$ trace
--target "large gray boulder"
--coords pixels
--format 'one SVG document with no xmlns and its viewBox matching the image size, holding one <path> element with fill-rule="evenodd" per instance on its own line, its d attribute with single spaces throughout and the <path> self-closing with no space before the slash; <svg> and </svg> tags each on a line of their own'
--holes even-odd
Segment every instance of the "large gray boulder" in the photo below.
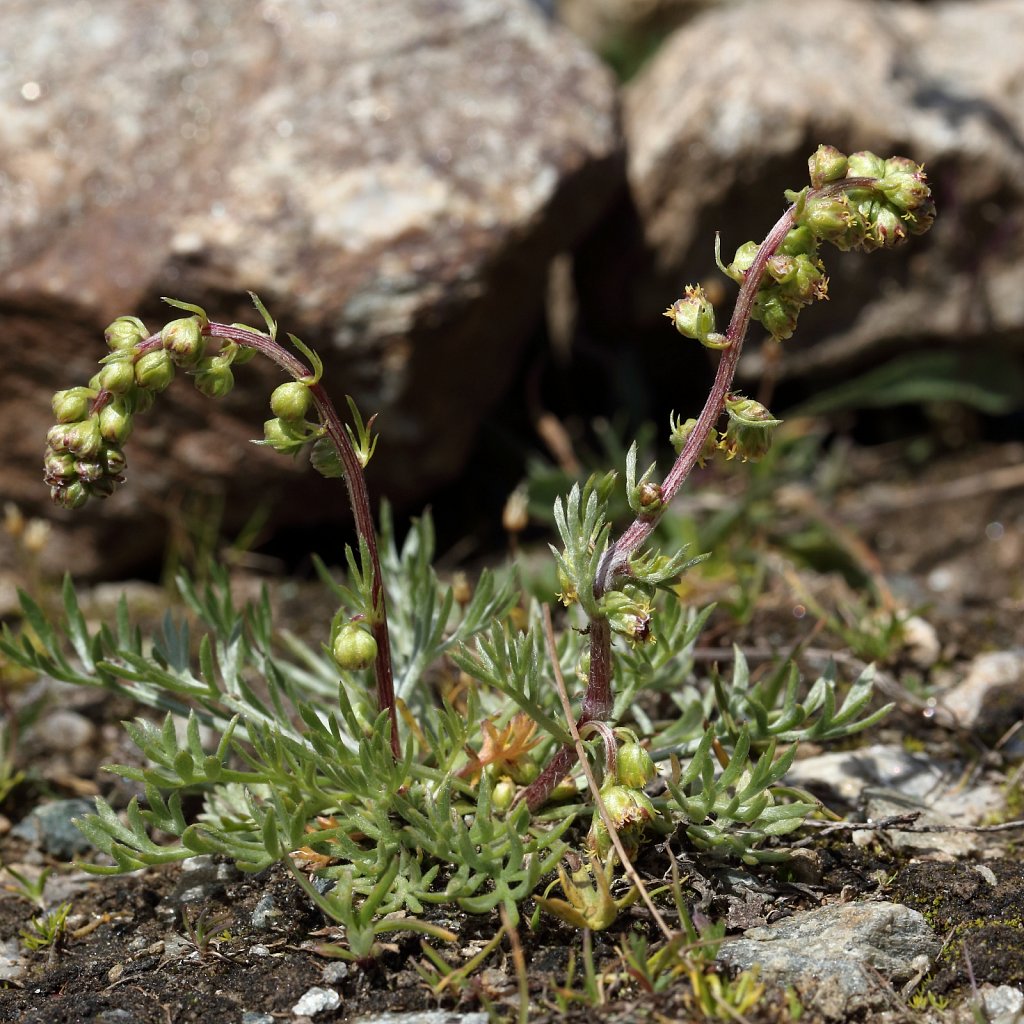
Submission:
<svg viewBox="0 0 1024 1024">
<path fill-rule="evenodd" d="M 1024 37 L 1024 5 L 1011 0 L 926 4 L 856 0 L 757 0 L 718 6 L 678 30 L 624 92 L 624 127 L 627 134 L 634 236 L 631 241 L 621 223 L 606 241 L 609 259 L 592 259 L 582 307 L 618 335 L 668 330 L 659 314 L 688 281 L 721 281 L 724 317 L 736 290 L 714 268 L 712 240 L 719 229 L 727 260 L 741 242 L 762 238 L 784 206 L 783 189 L 807 184 L 806 157 L 823 141 L 849 151 L 868 148 L 884 156 L 901 153 L 925 163 L 936 192 L 939 214 L 933 231 L 892 254 L 825 254 L 833 301 L 808 310 L 794 339 L 784 345 L 783 375 L 844 374 L 890 357 L 897 341 L 962 346 L 1021 344 L 1024 322 L 1024 78 L 1021 74 L 1020 42 Z M 748 380 L 758 367 L 755 343 L 744 371 Z M 624 280 L 621 268 L 628 260 L 634 271 Z"/>
<path fill-rule="evenodd" d="M 507 383 L 541 307 L 547 265 L 599 217 L 623 172 L 614 85 L 594 56 L 526 0 L 397 0 L 267 3 L 173 0 L 153 6 L 120 0 L 91 5 L 49 0 L 6 0 L 0 53 L 0 354 L 5 376 L 0 432 L 4 455 L 3 496 L 35 512 L 45 496 L 39 469 L 51 390 L 87 381 L 104 349 L 102 327 L 120 313 L 136 313 L 153 329 L 174 315 L 157 301 L 162 293 L 204 304 L 214 319 L 256 322 L 245 291 L 257 291 L 283 326 L 317 348 L 327 363 L 326 383 L 335 396 L 353 393 L 366 413 L 378 411 L 383 438 L 374 465 L 378 487 L 399 501 L 415 500 L 459 470 L 479 424 Z M 237 474 L 227 489 L 227 527 L 239 525 L 261 497 L 287 492 L 283 514 L 295 523 L 328 516 L 341 493 L 266 451 L 253 451 L 277 371 L 249 363 L 230 397 L 217 405 L 177 381 L 128 442 L 129 488 L 77 517 L 105 544 L 104 569 L 116 569 L 154 551 L 165 533 L 166 498 L 193 488 L 215 492 L 224 473 Z M 74 569 L 91 572 L 98 561 L 78 533 Z M 55 540 L 50 561 L 69 564 L 68 552 Z"/>
</svg>

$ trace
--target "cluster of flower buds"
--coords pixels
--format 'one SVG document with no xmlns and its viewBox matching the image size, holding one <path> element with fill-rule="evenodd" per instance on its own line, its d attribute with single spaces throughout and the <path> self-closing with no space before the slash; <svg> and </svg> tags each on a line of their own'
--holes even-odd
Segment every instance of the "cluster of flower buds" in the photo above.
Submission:
<svg viewBox="0 0 1024 1024">
<path fill-rule="evenodd" d="M 831 146 L 820 146 L 808 161 L 811 185 L 799 192 L 787 191 L 787 198 L 793 203 L 791 228 L 765 263 L 751 311 L 751 318 L 760 322 L 777 342 L 793 336 L 801 310 L 812 302 L 826 298 L 828 283 L 818 251 L 822 242 L 829 242 L 841 250 L 860 249 L 867 251 L 897 245 L 911 235 L 926 232 L 935 218 L 935 206 L 922 166 L 904 157 L 883 159 L 865 150 L 848 156 Z M 717 447 L 725 451 L 728 458 L 759 459 L 771 447 L 772 429 L 780 423 L 759 403 L 733 396 L 725 403 L 730 425 L 721 437 L 712 429 L 697 460 L 701 466 Z M 716 331 L 714 308 L 701 286 L 687 285 L 683 296 L 665 311 L 679 332 L 709 348 L 727 348 L 731 341 Z M 761 246 L 751 241 L 739 247 L 731 264 L 723 264 L 716 245 L 716 260 L 721 271 L 740 284 L 758 260 Z M 672 415 L 670 439 L 677 453 L 681 453 L 697 424 L 693 419 L 681 422 Z"/>
<path fill-rule="evenodd" d="M 824 273 L 824 266 L 817 254 L 818 242 L 810 229 L 801 225 L 790 230 L 776 252 L 767 261 L 766 270 L 757 294 L 751 316 L 762 324 L 776 340 L 781 341 L 790 338 L 795 330 L 799 314 L 803 308 L 813 302 L 827 297 L 827 279 Z M 738 282 L 742 282 L 746 273 L 757 257 L 759 246 L 753 242 L 747 242 L 738 249 L 732 263 L 722 268 L 727 275 Z"/>
<path fill-rule="evenodd" d="M 646 828 L 658 816 L 655 807 L 644 791 L 644 787 L 655 778 L 657 773 L 652 758 L 629 729 L 616 730 L 616 735 L 625 739 L 617 754 L 614 774 L 607 779 L 601 789 L 601 798 L 610 819 L 628 853 L 633 854 Z M 610 852 L 611 842 L 608 829 L 600 815 L 596 812 L 587 838 L 587 846 L 603 862 Z"/>
<path fill-rule="evenodd" d="M 43 476 L 50 486 L 52 501 L 65 508 L 79 508 L 91 497 L 108 497 L 123 480 L 126 463 L 123 447 L 133 428 L 135 414 L 147 412 L 157 395 L 171 385 L 178 367 L 192 374 L 197 388 L 210 397 L 220 397 L 229 392 L 233 384 L 231 365 L 255 353 L 230 342 L 211 355 L 207 355 L 206 316 L 199 308 L 180 304 L 195 314 L 168 322 L 159 332 L 151 335 L 143 322 L 134 316 L 121 316 L 108 326 L 104 335 L 110 351 L 101 361 L 101 368 L 86 385 L 56 392 L 51 403 L 57 422 L 48 433 Z"/>
<path fill-rule="evenodd" d="M 867 251 L 898 245 L 910 235 L 921 234 L 929 229 L 935 217 L 935 206 L 922 165 L 904 157 L 881 158 L 870 152 L 862 151 L 847 156 L 833 147 L 821 146 L 808 161 L 812 187 L 820 194 L 806 193 L 793 197 L 798 203 L 798 223 L 806 224 L 817 238 L 830 242 L 841 250 L 860 249 Z M 863 180 L 863 185 L 835 192 L 828 187 L 845 179 Z"/>
</svg>

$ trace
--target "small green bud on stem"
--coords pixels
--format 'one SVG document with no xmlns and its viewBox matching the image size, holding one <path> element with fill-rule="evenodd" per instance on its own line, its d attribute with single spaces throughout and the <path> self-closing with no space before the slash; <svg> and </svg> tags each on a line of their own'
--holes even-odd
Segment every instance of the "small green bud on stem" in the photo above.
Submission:
<svg viewBox="0 0 1024 1024">
<path fill-rule="evenodd" d="M 74 387 L 69 389 L 56 392 L 51 401 L 53 412 L 59 424 L 66 424 L 75 423 L 85 419 L 89 415 L 92 403 L 97 396 L 98 391 L 85 387 Z"/>
<path fill-rule="evenodd" d="M 148 337 L 149 333 L 142 321 L 135 317 L 129 316 L 121 316 L 111 323 L 104 332 L 105 339 L 109 347 L 113 350 L 130 350 Z"/>
<path fill-rule="evenodd" d="M 284 421 L 291 423 L 299 423 L 303 421 L 311 407 L 311 398 L 308 387 L 301 383 L 293 381 L 279 385 L 271 394 L 270 403 L 271 409 L 275 416 Z"/>
<path fill-rule="evenodd" d="M 136 386 L 136 376 L 135 367 L 130 354 L 117 352 L 118 359 L 105 363 L 98 376 L 101 388 L 115 395 L 125 395 L 131 392 Z"/>
<path fill-rule="evenodd" d="M 684 297 L 673 303 L 666 311 L 664 315 L 671 319 L 679 333 L 699 341 L 708 348 L 723 348 L 725 341 L 724 336 L 715 333 L 715 321 L 714 308 L 701 286 L 687 285 L 684 291 Z"/>
<path fill-rule="evenodd" d="M 176 366 L 184 368 L 192 368 L 203 358 L 206 346 L 199 317 L 191 316 L 172 321 L 165 325 L 161 332 L 161 342 Z"/>
<path fill-rule="evenodd" d="M 194 384 L 197 390 L 206 397 L 217 399 L 224 397 L 233 389 L 234 379 L 231 367 L 232 358 L 221 354 L 216 356 L 202 359 L 198 362 L 194 375 Z"/>
<path fill-rule="evenodd" d="M 341 627 L 332 646 L 332 652 L 334 659 L 340 668 L 347 671 L 357 671 L 366 669 L 373 664 L 377 656 L 378 646 L 372 634 L 363 626 L 355 622 L 350 622 Z"/>
<path fill-rule="evenodd" d="M 135 376 L 138 386 L 153 393 L 160 393 L 170 385 L 174 378 L 175 372 L 174 365 L 169 354 L 163 348 L 144 353 L 135 363 Z"/>
</svg>

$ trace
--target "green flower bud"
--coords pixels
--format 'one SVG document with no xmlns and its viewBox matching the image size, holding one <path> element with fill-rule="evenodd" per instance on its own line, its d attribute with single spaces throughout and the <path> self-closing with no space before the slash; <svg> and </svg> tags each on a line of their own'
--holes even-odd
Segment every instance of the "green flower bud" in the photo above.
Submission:
<svg viewBox="0 0 1024 1024">
<path fill-rule="evenodd" d="M 589 682 L 589 677 L 591 661 L 591 657 L 589 652 L 585 651 L 580 657 L 577 662 L 575 673 L 580 682 L 586 684 Z"/>
<path fill-rule="evenodd" d="M 106 363 L 99 373 L 99 384 L 105 390 L 120 396 L 128 393 L 136 387 L 135 365 L 130 357 Z"/>
<path fill-rule="evenodd" d="M 106 470 L 104 462 L 98 460 L 80 460 L 75 461 L 75 470 L 78 477 L 83 483 L 92 484 L 100 480 L 105 476 Z"/>
<path fill-rule="evenodd" d="M 759 243 L 749 240 L 737 249 L 733 260 L 726 269 L 729 277 L 741 284 L 746 273 L 754 263 L 760 248 Z"/>
<path fill-rule="evenodd" d="M 133 415 L 148 412 L 152 407 L 155 402 L 155 396 L 152 392 L 136 387 L 134 390 L 123 396 L 120 399 L 126 409 L 130 410 Z"/>
<path fill-rule="evenodd" d="M 802 222 L 816 237 L 831 243 L 841 250 L 846 251 L 858 245 L 863 235 L 863 229 L 856 216 L 851 210 L 846 195 L 826 197 L 813 197 L 807 202 L 801 217 Z"/>
<path fill-rule="evenodd" d="M 53 412 L 59 424 L 75 423 L 87 419 L 93 400 L 97 397 L 98 391 L 85 387 L 74 387 L 69 389 L 56 392 L 51 401 Z"/>
<path fill-rule="evenodd" d="M 808 163 L 811 185 L 817 189 L 828 183 L 841 179 L 847 174 L 848 160 L 845 154 L 833 146 L 820 145 L 814 154 L 810 158 Z"/>
<path fill-rule="evenodd" d="M 297 454 L 309 440 L 308 434 L 304 431 L 285 421 L 278 418 L 272 418 L 264 422 L 264 444 L 283 454 Z"/>
<path fill-rule="evenodd" d="M 687 285 L 684 291 L 684 297 L 678 300 L 667 309 L 664 315 L 670 318 L 679 332 L 685 336 L 699 341 L 707 347 L 719 348 L 724 347 L 724 336 L 714 333 L 715 319 L 713 306 L 700 286 Z"/>
<path fill-rule="evenodd" d="M 273 392 L 270 399 L 271 409 L 275 416 L 285 421 L 298 422 L 304 419 L 311 405 L 311 397 L 308 386 L 295 381 L 280 384 Z"/>
<path fill-rule="evenodd" d="M 89 419 L 66 427 L 63 439 L 64 443 L 64 449 L 81 459 L 94 459 L 100 452 L 102 448 L 102 437 L 99 430 L 98 417 L 90 417 Z M 55 450 L 62 450 L 54 445 Z"/>
<path fill-rule="evenodd" d="M 574 583 L 569 577 L 567 573 L 559 565 L 557 573 L 558 583 L 560 589 L 557 595 L 556 595 L 564 606 L 568 607 L 576 602 L 579 597 L 578 592 Z"/>
<path fill-rule="evenodd" d="M 59 453 L 52 450 L 47 451 L 44 457 L 44 479 L 47 484 L 58 485 L 70 480 L 77 476 L 74 456 L 69 453 Z"/>
<path fill-rule="evenodd" d="M 734 396 L 726 400 L 726 411 L 729 416 L 729 425 L 720 444 L 729 460 L 738 456 L 744 461 L 757 461 L 771 449 L 774 429 L 783 421 L 774 418 L 768 409 L 759 402 L 739 396 Z"/>
<path fill-rule="evenodd" d="M 48 450 L 58 454 L 62 454 L 68 452 L 68 448 L 67 435 L 72 425 L 59 424 L 51 427 L 47 432 L 46 441 Z"/>
<path fill-rule="evenodd" d="M 654 516 L 664 507 L 664 503 L 661 485 L 649 481 L 636 486 L 634 496 L 634 505 L 640 516 Z"/>
<path fill-rule="evenodd" d="M 107 475 L 113 478 L 120 478 L 126 467 L 126 458 L 122 449 L 114 445 L 108 445 L 104 451 L 103 456 Z"/>
<path fill-rule="evenodd" d="M 787 234 L 778 251 L 793 256 L 807 255 L 814 256 L 818 248 L 818 242 L 811 230 L 805 225 L 794 226 Z"/>
<path fill-rule="evenodd" d="M 642 791 L 613 783 L 606 783 L 601 790 L 601 797 L 610 818 L 627 850 L 635 850 L 638 841 L 646 827 L 655 818 L 657 813 L 650 799 Z M 611 842 L 608 831 L 599 815 L 595 813 L 592 825 L 586 843 L 595 854 L 604 861 L 611 849 Z"/>
<path fill-rule="evenodd" d="M 655 637 L 651 626 L 653 611 L 650 601 L 644 597 L 636 598 L 622 591 L 610 591 L 601 598 L 600 605 L 602 613 L 606 615 L 612 630 L 624 638 L 632 647 L 655 642 Z"/>
<path fill-rule="evenodd" d="M 189 316 L 172 321 L 165 325 L 161 331 L 161 340 L 165 349 L 170 355 L 176 366 L 190 368 L 196 365 L 203 356 L 206 346 L 206 341 L 202 332 L 202 326 L 197 316 Z"/>
<path fill-rule="evenodd" d="M 104 440 L 114 444 L 121 445 L 127 440 L 132 430 L 133 424 L 131 413 L 127 409 L 124 403 L 115 400 L 103 408 L 99 415 L 99 429 Z"/>
<path fill-rule="evenodd" d="M 340 629 L 334 641 L 332 648 L 333 657 L 340 668 L 347 671 L 356 671 L 366 669 L 374 663 L 378 652 L 378 645 L 372 634 L 365 628 L 355 622 L 349 622 Z"/>
<path fill-rule="evenodd" d="M 495 783 L 492 791 L 491 802 L 494 809 L 500 812 L 507 810 L 511 806 L 516 794 L 517 788 L 514 782 L 508 777 L 503 777 Z"/>
<path fill-rule="evenodd" d="M 174 365 L 168 353 L 163 348 L 144 353 L 135 363 L 135 375 L 137 384 L 142 388 L 157 394 L 166 389 L 174 379 L 175 372 Z"/>
<path fill-rule="evenodd" d="M 873 244 L 869 248 L 890 248 L 903 242 L 908 236 L 908 231 L 903 219 L 897 210 L 888 205 L 882 205 L 869 225 L 869 236 Z"/>
<path fill-rule="evenodd" d="M 676 419 L 673 413 L 670 417 L 670 441 L 677 455 L 681 453 L 697 424 L 697 419 L 692 418 L 682 421 Z M 702 450 L 697 460 L 697 464 L 703 468 L 707 459 L 712 457 L 717 448 L 718 438 L 717 432 L 713 427 L 703 445 Z"/>
<path fill-rule="evenodd" d="M 847 177 L 863 177 L 879 179 L 883 177 L 886 171 L 886 161 L 868 151 L 861 151 L 851 154 L 848 159 Z"/>
<path fill-rule="evenodd" d="M 336 446 L 329 436 L 323 436 L 314 442 L 310 455 L 310 462 L 314 469 L 326 478 L 339 478 L 344 476 L 344 470 L 339 453 Z"/>
<path fill-rule="evenodd" d="M 640 790 L 657 776 L 657 769 L 648 751 L 643 748 L 634 736 L 619 749 L 616 764 L 617 781 L 623 786 L 632 789 Z"/>
<path fill-rule="evenodd" d="M 223 359 L 220 355 L 201 360 L 198 364 L 194 377 L 194 385 L 200 393 L 210 398 L 221 398 L 225 396 L 233 389 L 234 379 L 229 360 Z"/>
<path fill-rule="evenodd" d="M 55 485 L 51 487 L 51 500 L 57 505 L 66 509 L 76 509 L 82 507 L 88 499 L 89 493 L 85 485 L 77 481 L 64 485 Z"/>
<path fill-rule="evenodd" d="M 125 350 L 130 349 L 148 337 L 148 331 L 142 321 L 135 317 L 129 316 L 121 316 L 108 326 L 104 333 L 108 346 L 114 350 Z"/>
<path fill-rule="evenodd" d="M 782 341 L 791 337 L 795 331 L 801 306 L 800 302 L 787 297 L 776 288 L 758 292 L 751 314 L 752 318 L 760 322 L 776 340 Z"/>
</svg>

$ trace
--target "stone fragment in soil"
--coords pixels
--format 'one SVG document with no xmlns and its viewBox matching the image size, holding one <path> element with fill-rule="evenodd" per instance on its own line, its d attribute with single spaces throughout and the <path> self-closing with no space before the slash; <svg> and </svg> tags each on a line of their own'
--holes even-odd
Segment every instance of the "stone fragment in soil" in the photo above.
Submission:
<svg viewBox="0 0 1024 1024">
<path fill-rule="evenodd" d="M 716 962 L 735 971 L 749 969 L 758 964 L 762 979 L 784 987 L 793 986 L 802 1002 L 829 1019 L 845 1019 L 850 1015 L 887 1006 L 893 998 L 892 986 L 897 986 L 927 970 L 941 945 L 921 914 L 900 904 L 858 902 L 802 912 L 773 925 L 749 929 L 743 937 L 723 942 Z"/>
<path fill-rule="evenodd" d="M 894 816 L 917 813 L 917 818 L 908 829 L 885 829 L 885 839 L 893 848 L 921 852 L 951 860 L 967 856 L 984 846 L 985 838 L 982 834 L 965 831 L 914 831 L 933 826 L 944 827 L 955 826 L 955 822 L 949 816 L 930 809 L 926 804 L 887 789 L 872 787 L 863 790 L 865 802 L 865 819 L 869 822 L 880 821 Z M 854 835 L 855 842 L 869 842 L 877 836 L 875 832 L 861 832 Z"/>
<path fill-rule="evenodd" d="M 808 789 L 831 806 L 836 800 L 850 808 L 858 808 L 867 789 L 884 790 L 902 799 L 914 801 L 917 807 L 940 813 L 946 821 L 969 825 L 977 825 L 986 815 L 1003 807 L 1004 800 L 1000 787 L 984 782 L 965 787 L 962 779 L 963 765 L 955 762 L 940 761 L 923 754 L 912 753 L 897 745 L 878 744 L 849 751 L 832 752 L 797 761 L 786 777 L 786 784 Z"/>
<path fill-rule="evenodd" d="M 292 1008 L 292 1013 L 298 1016 L 314 1016 L 326 1010 L 332 1010 L 337 1008 L 341 1002 L 340 996 L 335 990 L 314 986 L 306 991 Z"/>
<path fill-rule="evenodd" d="M 237 868 L 232 864 L 225 862 L 217 863 L 211 855 L 200 855 L 183 861 L 181 874 L 173 891 L 168 898 L 168 902 L 172 904 L 193 903 L 203 901 L 220 892 L 229 884 L 237 881 L 241 876 Z"/>
<path fill-rule="evenodd" d="M 68 861 L 92 848 L 89 842 L 73 823 L 73 819 L 95 812 L 95 806 L 92 800 L 76 798 L 48 802 L 40 805 L 31 812 L 12 830 L 12 834 L 42 848 L 47 853 L 60 860 Z"/>
<path fill-rule="evenodd" d="M 20 955 L 20 945 L 16 936 L 0 942 L 0 986 L 12 982 L 16 982 L 24 975 L 26 967 L 24 959 Z"/>
<path fill-rule="evenodd" d="M 1008 985 L 994 986 L 986 983 L 980 987 L 979 992 L 984 1008 L 984 1019 L 990 1024 L 1016 1024 L 1024 1018 L 1024 993 L 1018 988 Z"/>
<path fill-rule="evenodd" d="M 940 697 L 940 706 L 952 715 L 960 727 L 977 731 L 986 741 L 997 742 L 1007 730 L 1024 717 L 1024 650 L 1008 650 L 982 654 L 974 658 L 963 680 Z"/>
</svg>

